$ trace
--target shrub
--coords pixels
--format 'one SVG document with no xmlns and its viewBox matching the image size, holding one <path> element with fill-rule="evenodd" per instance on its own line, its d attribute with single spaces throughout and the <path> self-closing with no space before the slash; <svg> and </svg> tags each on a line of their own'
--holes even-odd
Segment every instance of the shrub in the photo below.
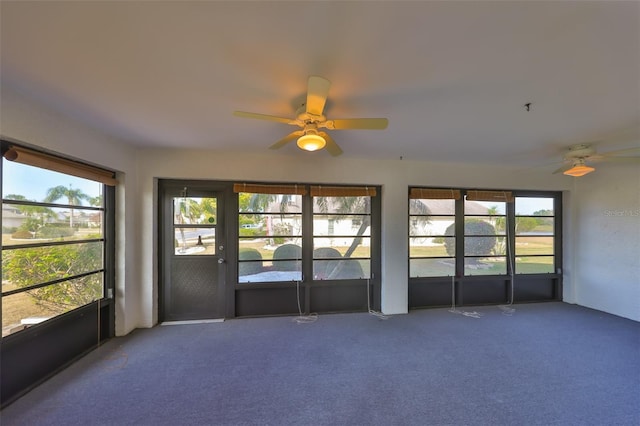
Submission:
<svg viewBox="0 0 640 426">
<path fill-rule="evenodd" d="M 314 276 L 318 279 L 326 279 L 335 268 L 337 261 L 333 259 L 339 259 L 342 257 L 339 251 L 334 248 L 328 247 L 321 247 L 323 248 L 318 248 L 313 251 L 314 263 L 313 270 Z M 323 260 L 317 261 L 314 259 L 332 259 L 324 261 Z"/>
<path fill-rule="evenodd" d="M 260 235 L 260 233 L 258 229 L 248 228 L 240 228 L 239 231 L 239 236 L 244 237 L 253 237 L 259 235 Z"/>
<path fill-rule="evenodd" d="M 483 236 L 483 238 L 465 238 L 465 255 L 475 256 L 490 255 L 496 244 L 495 229 L 490 223 L 477 219 L 466 219 L 464 225 L 465 235 L 470 236 L 476 235 Z M 451 256 L 455 256 L 455 239 L 445 239 L 446 252 Z M 450 236 L 454 235 L 455 224 L 451 224 L 445 231 L 445 235 Z"/>
<path fill-rule="evenodd" d="M 12 240 L 13 239 L 32 239 L 33 237 L 32 233 L 26 230 L 19 230 L 15 232 L 11 235 Z"/>
<path fill-rule="evenodd" d="M 30 248 L 14 250 L 9 259 L 3 263 L 3 278 L 20 288 L 28 287 L 34 284 L 47 282 L 91 271 L 100 270 L 102 263 L 102 243 L 89 243 L 85 244 Z M 56 310 L 60 308 L 71 309 L 84 305 L 102 296 L 102 281 L 100 273 L 87 276 L 32 290 L 28 293 L 39 305 Z"/>
<path fill-rule="evenodd" d="M 359 261 L 355 260 L 346 261 L 343 267 L 339 272 L 338 277 L 343 278 L 363 278 L 364 274 L 362 267 Z"/>
<path fill-rule="evenodd" d="M 295 271 L 299 268 L 297 259 L 300 260 L 302 255 L 302 250 L 300 246 L 293 244 L 285 244 L 278 247 L 274 252 L 273 256 L 274 262 L 273 261 L 274 270 L 279 271 Z M 296 258 L 297 260 L 291 260 Z M 279 260 L 284 259 L 286 260 Z"/>
<path fill-rule="evenodd" d="M 241 261 L 252 261 L 250 262 L 239 262 L 238 269 L 239 267 L 239 276 L 251 275 L 259 273 L 263 271 L 262 255 L 258 250 L 251 248 L 239 248 L 239 254 L 238 259 Z"/>
</svg>

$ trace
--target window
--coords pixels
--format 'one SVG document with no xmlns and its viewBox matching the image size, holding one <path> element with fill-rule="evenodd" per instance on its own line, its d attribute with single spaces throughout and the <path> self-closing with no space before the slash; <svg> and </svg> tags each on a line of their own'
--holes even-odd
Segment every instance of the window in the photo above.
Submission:
<svg viewBox="0 0 640 426">
<path fill-rule="evenodd" d="M 456 190 L 426 189 L 412 188 L 410 193 L 409 216 L 409 271 L 410 277 L 455 276 L 455 251 L 456 247 L 455 234 L 456 229 L 455 210 L 456 199 L 460 199 L 460 191 Z"/>
<path fill-rule="evenodd" d="M 507 228 L 506 213 L 506 201 L 487 201 L 481 196 L 473 196 L 476 191 L 468 191 L 464 203 L 464 275 L 505 275 L 507 271 L 507 243 L 506 232 Z"/>
<path fill-rule="evenodd" d="M 553 273 L 555 269 L 554 243 L 555 237 L 554 198 L 548 197 L 516 197 L 515 202 L 515 274 L 548 273 Z"/>
<path fill-rule="evenodd" d="M 350 188 L 313 186 L 310 191 L 313 198 L 313 275 L 315 280 L 363 279 L 371 277 L 371 195 L 375 195 L 375 190 L 370 190 L 366 188 Z"/>
<path fill-rule="evenodd" d="M 556 216 L 561 195 L 554 193 L 544 193 L 529 191 L 500 191 L 421 188 L 409 188 L 409 278 L 491 275 L 530 274 L 554 274 L 559 260 L 556 252 L 559 245 Z"/>
<path fill-rule="evenodd" d="M 235 184 L 234 191 L 238 193 L 238 283 L 301 281 L 305 270 L 316 281 L 363 279 L 371 278 L 372 240 L 372 199 L 376 194 L 376 188 L 327 186 Z"/>
<path fill-rule="evenodd" d="M 302 233 L 302 195 L 305 191 L 296 187 L 279 186 L 243 185 L 238 184 L 233 186 L 238 194 L 239 203 L 238 226 L 238 279 L 239 283 L 281 281 L 297 281 L 302 279 L 302 249 L 301 245 Z"/>
<path fill-rule="evenodd" d="M 66 173 L 3 159 L 2 172 L 2 321 L 3 337 L 19 331 L 105 297 L 105 184 L 94 180 L 89 166 L 75 174 L 65 159 L 56 164 L 72 171 Z M 12 159 L 18 155 L 40 159 L 40 155 L 20 150 Z M 77 177 L 89 173 L 91 178 Z"/>
<path fill-rule="evenodd" d="M 174 197 L 173 202 L 173 218 L 175 241 L 174 255 L 211 255 L 215 254 L 216 247 L 215 240 L 217 205 L 217 200 L 214 198 L 186 197 Z"/>
</svg>

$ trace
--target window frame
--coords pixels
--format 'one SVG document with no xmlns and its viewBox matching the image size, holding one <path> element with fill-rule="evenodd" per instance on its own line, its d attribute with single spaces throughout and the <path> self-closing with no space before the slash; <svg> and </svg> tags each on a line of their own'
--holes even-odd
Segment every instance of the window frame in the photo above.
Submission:
<svg viewBox="0 0 640 426">
<path fill-rule="evenodd" d="M 562 191 L 508 190 L 481 190 L 461 188 L 450 189 L 427 186 L 410 186 L 409 194 L 433 191 L 436 195 L 440 191 L 460 191 L 462 196 L 455 201 L 455 214 L 446 216 L 454 216 L 455 230 L 454 236 L 456 243 L 455 258 L 455 279 L 480 280 L 496 278 L 507 279 L 512 275 L 519 277 L 554 277 L 561 273 L 562 269 Z M 466 214 L 464 209 L 465 195 L 470 192 L 482 194 L 488 192 L 504 192 L 508 195 L 505 201 L 505 213 L 496 216 L 504 217 L 509 228 L 505 233 L 497 236 L 505 238 L 506 246 L 505 250 L 506 274 L 465 274 L 465 259 L 472 256 L 466 256 L 464 249 L 465 239 L 464 222 L 467 217 L 491 215 Z M 553 256 L 553 271 L 537 273 L 517 273 L 516 260 L 517 255 L 516 246 L 515 222 L 518 217 L 525 217 L 530 215 L 517 215 L 515 211 L 515 202 L 516 198 L 548 198 L 553 200 L 553 216 L 543 216 L 553 218 L 553 255 L 539 255 L 542 256 Z M 420 257 L 411 256 L 411 219 L 416 214 L 411 214 L 411 209 L 409 204 L 407 239 L 408 255 L 408 279 L 413 280 L 439 281 L 452 278 L 452 275 L 435 275 L 417 276 L 411 274 L 411 261 Z M 506 201 L 510 196 L 514 202 Z M 411 203 L 411 195 L 407 201 Z"/>
<path fill-rule="evenodd" d="M 380 213 L 381 207 L 379 186 L 353 185 L 342 185 L 320 186 L 312 184 L 285 184 L 251 183 L 243 184 L 235 183 L 234 192 L 238 194 L 245 193 L 245 188 L 255 188 L 272 194 L 279 190 L 291 190 L 297 195 L 301 196 L 300 225 L 300 234 L 294 237 L 300 241 L 301 253 L 300 257 L 292 260 L 300 261 L 300 269 L 302 273 L 299 281 L 305 285 L 321 286 L 328 285 L 346 285 L 350 282 L 365 282 L 369 279 L 379 279 L 381 249 L 376 245 L 379 245 L 381 228 Z M 353 260 L 369 260 L 369 277 L 324 280 L 315 278 L 313 272 L 313 264 L 314 260 L 313 251 L 315 238 L 329 238 L 315 235 L 313 223 L 314 217 L 318 214 L 314 212 L 314 197 L 334 197 L 335 191 L 344 191 L 344 196 L 353 196 L 359 188 L 365 190 L 371 198 L 368 216 L 370 217 L 369 229 L 366 236 L 370 240 L 369 257 L 354 257 Z M 239 259 L 240 241 L 244 238 L 239 235 L 240 227 L 238 218 L 244 214 L 282 214 L 278 212 L 256 212 L 240 211 L 239 204 L 236 213 L 236 225 L 238 229 L 236 256 L 238 260 L 235 275 L 237 279 L 235 283 L 236 289 L 245 289 L 255 286 L 263 288 L 280 285 L 291 281 L 278 281 L 250 282 L 240 281 L 239 265 L 244 261 Z M 317 213 L 326 217 L 344 215 L 343 213 Z M 347 214 L 351 216 L 365 216 L 365 214 Z M 355 234 L 344 237 L 356 238 Z"/>
<path fill-rule="evenodd" d="M 0 244 L 0 255 L 5 252 L 53 247 L 78 247 L 82 245 L 100 243 L 101 254 L 99 258 L 99 267 L 55 279 L 32 283 L 26 286 L 0 292 L 0 307 L 6 297 L 46 288 L 97 275 L 101 283 L 99 296 L 92 300 L 54 315 L 41 322 L 17 327 L 15 331 L 2 336 L 2 341 L 7 341 L 32 333 L 53 323 L 60 322 L 66 317 L 73 316 L 75 312 L 97 303 L 98 309 L 107 308 L 106 322 L 102 324 L 99 333 L 99 339 L 111 337 L 115 334 L 114 323 L 114 307 L 112 301 L 115 289 L 115 186 L 116 182 L 112 172 L 30 149 L 23 148 L 15 143 L 2 140 L 3 161 L 13 161 L 4 155 L 13 150 L 21 154 L 26 153 L 27 159 L 36 158 L 35 165 L 24 161 L 15 161 L 43 170 L 47 170 L 95 182 L 100 185 L 101 206 L 75 205 L 66 203 L 8 199 L 4 198 L 4 185 L 2 185 L 2 195 L 1 204 L 28 206 L 69 210 L 101 213 L 100 237 L 83 239 L 73 238 L 54 242 L 52 237 L 44 241 L 6 245 Z M 78 167 L 78 174 L 73 172 L 72 167 Z M 56 169 L 62 163 L 64 171 Z M 52 163 L 55 167 L 42 167 Z"/>
<path fill-rule="evenodd" d="M 409 258 L 409 276 L 413 278 L 424 278 L 443 275 L 412 275 L 412 260 L 432 260 L 441 259 L 439 260 L 450 259 L 453 263 L 452 273 L 455 275 L 456 267 L 456 255 L 457 251 L 456 242 L 457 227 L 456 208 L 456 198 L 450 198 L 412 198 L 418 200 L 445 200 L 453 202 L 453 208 L 451 213 L 412 213 L 411 197 L 409 201 L 409 244 L 408 248 Z M 451 238 L 453 242 L 454 254 L 445 256 L 412 256 L 412 239 L 423 238 Z M 440 218 L 452 218 L 452 224 L 447 227 L 453 225 L 453 235 L 446 235 L 446 228 L 444 233 L 427 235 L 413 233 L 413 227 L 412 223 L 414 220 L 419 221 L 419 218 L 431 218 L 429 217 Z"/>
</svg>

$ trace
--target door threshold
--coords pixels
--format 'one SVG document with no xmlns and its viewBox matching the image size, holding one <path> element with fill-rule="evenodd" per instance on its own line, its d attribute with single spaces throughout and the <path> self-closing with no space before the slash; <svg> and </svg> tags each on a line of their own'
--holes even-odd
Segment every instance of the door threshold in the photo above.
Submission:
<svg viewBox="0 0 640 426">
<path fill-rule="evenodd" d="M 167 321 L 163 322 L 160 324 L 161 326 L 170 325 L 184 325 L 193 324 L 214 323 L 219 323 L 224 322 L 224 318 L 220 318 L 222 319 L 211 319 L 195 320 L 173 321 Z"/>
</svg>

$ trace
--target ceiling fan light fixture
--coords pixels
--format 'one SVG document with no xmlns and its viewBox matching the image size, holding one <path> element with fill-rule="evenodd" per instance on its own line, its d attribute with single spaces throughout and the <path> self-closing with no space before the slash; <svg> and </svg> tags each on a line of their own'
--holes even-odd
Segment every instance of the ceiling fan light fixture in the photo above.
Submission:
<svg viewBox="0 0 640 426">
<path fill-rule="evenodd" d="M 570 176 L 577 177 L 583 176 L 596 170 L 595 169 L 595 168 L 588 166 L 584 164 L 576 164 L 575 166 L 570 169 L 566 171 L 562 174 Z"/>
<path fill-rule="evenodd" d="M 325 139 L 318 135 L 314 133 L 308 133 L 297 139 L 297 144 L 300 149 L 312 152 L 321 149 L 325 147 L 326 143 Z"/>
</svg>

